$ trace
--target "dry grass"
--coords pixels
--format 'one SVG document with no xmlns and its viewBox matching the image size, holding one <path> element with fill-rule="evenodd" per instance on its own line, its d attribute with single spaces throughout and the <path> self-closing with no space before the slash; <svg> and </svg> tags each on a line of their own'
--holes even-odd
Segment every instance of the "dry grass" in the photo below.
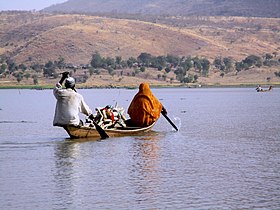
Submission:
<svg viewBox="0 0 280 210">
<path fill-rule="evenodd" d="M 252 54 L 261 56 L 267 53 L 280 53 L 280 19 L 262 18 L 220 17 L 211 17 L 203 18 L 193 17 L 183 18 L 175 17 L 156 23 L 133 20 L 108 18 L 82 15 L 53 15 L 25 13 L 21 14 L 0 13 L 0 54 L 7 53 L 18 63 L 30 64 L 36 62 L 43 64 L 50 60 L 55 60 L 60 56 L 64 57 L 66 63 L 72 63 L 77 65 L 89 63 L 93 52 L 97 51 L 103 56 L 122 56 L 123 60 L 132 57 L 136 57 L 144 51 L 155 56 L 171 54 L 182 56 L 195 56 L 206 57 L 212 60 L 217 56 L 231 57 L 239 61 Z M 280 82 L 273 74 L 277 69 L 270 69 L 264 68 L 260 70 L 247 71 L 236 75 L 227 75 L 223 78 L 211 70 L 208 78 L 201 77 L 199 82 L 217 84 L 266 82 L 268 77 L 272 78 L 271 82 Z M 167 81 L 159 81 L 150 76 L 146 78 L 139 76 L 135 78 L 131 77 L 99 78 L 90 78 L 86 85 L 90 86 L 94 84 L 107 85 L 131 85 L 146 80 L 156 85 L 163 85 L 170 84 L 169 79 L 175 75 L 168 76 Z M 53 83 L 53 81 L 43 80 L 43 84 Z M 31 78 L 25 82 L 32 83 Z M 31 57 L 32 61 L 28 61 Z M 9 79 L 14 82 L 12 78 Z"/>
<path fill-rule="evenodd" d="M 8 15 L 4 13 L 0 15 L 0 19 L 5 21 L 0 22 L 1 42 L 1 51 L 11 51 L 18 62 L 25 62 L 28 57 L 32 57 L 34 61 L 41 62 L 45 62 L 56 59 L 61 55 L 66 59 L 66 62 L 79 64 L 84 63 L 88 63 L 93 52 L 98 51 L 101 55 L 114 57 L 119 56 L 126 58 L 131 56 L 136 57 L 142 52 L 147 52 L 153 55 L 164 55 L 171 54 L 184 56 L 193 55 L 204 56 L 210 58 L 214 58 L 217 56 L 230 56 L 236 59 L 242 59 L 246 56 L 252 54 L 261 55 L 265 53 L 271 53 L 275 51 L 279 51 L 279 42 L 280 20 L 267 18 L 211 17 L 199 21 L 194 17 L 191 19 L 179 19 L 178 21 L 185 22 L 185 26 L 173 26 L 177 24 L 170 25 L 123 19 L 118 19 L 80 15 L 46 15 L 32 14 L 23 16 L 21 15 Z"/>
</svg>

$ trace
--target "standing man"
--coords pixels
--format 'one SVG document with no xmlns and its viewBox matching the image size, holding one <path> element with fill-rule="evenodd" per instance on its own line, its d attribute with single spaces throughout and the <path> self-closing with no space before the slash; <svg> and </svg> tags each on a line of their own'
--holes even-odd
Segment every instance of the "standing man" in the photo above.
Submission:
<svg viewBox="0 0 280 210">
<path fill-rule="evenodd" d="M 128 113 L 130 117 L 129 124 L 132 124 L 132 126 L 143 127 L 151 125 L 154 122 L 160 117 L 161 111 L 162 113 L 167 114 L 166 110 L 159 101 L 152 93 L 148 84 L 146 83 L 141 83 L 139 87 L 139 91 L 134 97 L 128 109 Z"/>
<path fill-rule="evenodd" d="M 69 76 L 69 72 L 64 72 L 61 79 L 54 89 L 53 92 L 54 95 L 57 100 L 54 119 L 53 121 L 53 125 L 56 126 L 60 126 L 62 127 L 68 125 L 76 125 L 76 126 L 80 124 L 79 113 L 82 113 L 88 116 L 91 115 L 92 111 L 91 110 L 85 102 L 83 98 L 80 94 L 76 92 L 75 87 L 75 82 L 74 78 L 70 77 Z M 62 89 L 62 85 L 65 79 L 65 84 L 66 89 Z"/>
</svg>

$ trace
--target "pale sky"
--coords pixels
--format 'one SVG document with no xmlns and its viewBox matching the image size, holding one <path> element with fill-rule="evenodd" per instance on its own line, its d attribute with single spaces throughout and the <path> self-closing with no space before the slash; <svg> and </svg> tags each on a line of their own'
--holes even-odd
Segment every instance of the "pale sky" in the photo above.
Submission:
<svg viewBox="0 0 280 210">
<path fill-rule="evenodd" d="M 37 11 L 52 5 L 55 4 L 65 2 L 68 0 L 0 0 L 0 11 L 9 10 L 37 10 Z"/>
</svg>

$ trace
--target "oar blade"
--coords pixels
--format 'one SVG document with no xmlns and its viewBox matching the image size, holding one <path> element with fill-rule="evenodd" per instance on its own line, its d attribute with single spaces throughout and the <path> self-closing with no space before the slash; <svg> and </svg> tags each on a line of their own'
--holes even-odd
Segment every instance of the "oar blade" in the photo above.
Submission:
<svg viewBox="0 0 280 210">
<path fill-rule="evenodd" d="M 102 139 L 104 139 L 109 138 L 108 134 L 103 130 L 105 129 L 100 128 L 102 127 L 98 125 L 94 120 L 93 116 L 91 114 L 89 117 L 92 121 L 101 138 Z"/>
<path fill-rule="evenodd" d="M 101 139 L 105 139 L 110 137 L 108 135 L 94 120 L 93 123 L 95 125 L 96 129 L 98 132 L 101 138 Z"/>
<path fill-rule="evenodd" d="M 167 113 L 161 112 L 162 114 L 173 127 L 177 132 L 178 130 L 178 129 L 176 125 L 172 122 L 166 114 Z"/>
</svg>

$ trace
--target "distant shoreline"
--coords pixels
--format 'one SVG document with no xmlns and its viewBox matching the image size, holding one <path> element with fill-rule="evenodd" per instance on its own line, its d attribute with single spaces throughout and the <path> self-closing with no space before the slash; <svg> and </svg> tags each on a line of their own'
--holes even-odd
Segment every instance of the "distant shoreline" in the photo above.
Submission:
<svg viewBox="0 0 280 210">
<path fill-rule="evenodd" d="M 150 87 L 153 88 L 251 88 L 256 86 L 258 84 L 247 83 L 244 83 L 240 84 L 205 84 L 201 85 L 195 84 L 183 84 L 177 85 L 179 84 L 173 85 L 155 85 L 151 84 Z M 0 86 L 0 90 L 3 89 L 23 89 L 42 90 L 53 89 L 55 85 L 7 85 L 3 86 Z M 121 85 L 116 86 L 112 85 L 90 86 L 77 85 L 77 89 L 137 89 L 138 87 L 139 86 Z M 280 87 L 280 83 L 260 83 L 263 87 L 267 87 L 271 86 L 276 87 Z"/>
</svg>

